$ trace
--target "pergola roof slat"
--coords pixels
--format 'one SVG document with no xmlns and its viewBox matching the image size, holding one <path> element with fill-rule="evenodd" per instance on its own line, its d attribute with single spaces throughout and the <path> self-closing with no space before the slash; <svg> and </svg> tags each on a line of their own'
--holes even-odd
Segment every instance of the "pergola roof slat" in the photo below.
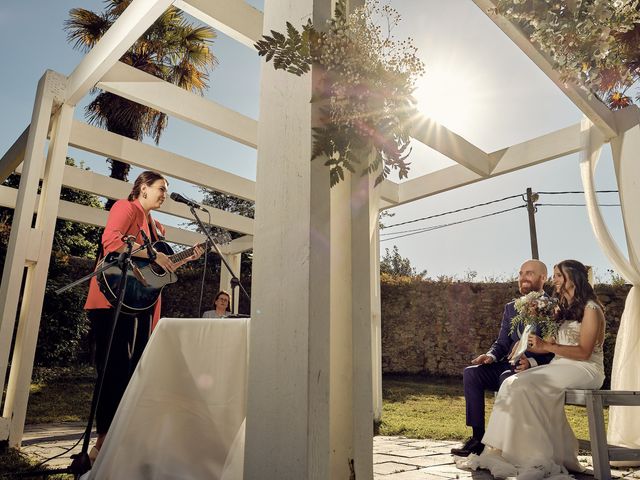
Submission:
<svg viewBox="0 0 640 480">
<path fill-rule="evenodd" d="M 262 35 L 263 16 L 260 11 L 247 4 L 242 0 L 177 0 L 173 5 L 237 41 L 253 49 L 253 45 Z"/>
<path fill-rule="evenodd" d="M 96 87 L 155 109 L 236 141 L 257 149 L 257 121 L 212 101 L 167 82 L 121 62 L 117 62 L 101 79 Z"/>
</svg>

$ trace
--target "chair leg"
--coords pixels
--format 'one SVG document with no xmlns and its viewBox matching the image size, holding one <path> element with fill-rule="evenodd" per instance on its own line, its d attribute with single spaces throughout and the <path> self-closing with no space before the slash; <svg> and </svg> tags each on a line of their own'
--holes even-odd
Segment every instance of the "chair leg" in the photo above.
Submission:
<svg viewBox="0 0 640 480">
<path fill-rule="evenodd" d="M 598 395 L 595 395 L 591 392 L 586 392 L 586 405 L 593 462 L 594 476 L 595 480 L 611 480 L 611 475 L 608 448 L 604 419 L 602 398 Z"/>
</svg>

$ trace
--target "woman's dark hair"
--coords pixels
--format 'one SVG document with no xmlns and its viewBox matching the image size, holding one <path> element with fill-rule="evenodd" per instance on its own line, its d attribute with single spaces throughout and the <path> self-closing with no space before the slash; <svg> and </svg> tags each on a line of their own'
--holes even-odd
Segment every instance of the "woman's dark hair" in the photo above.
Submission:
<svg viewBox="0 0 640 480">
<path fill-rule="evenodd" d="M 150 186 L 158 180 L 164 180 L 166 181 L 165 177 L 158 173 L 153 171 L 144 171 L 137 177 L 132 188 L 131 192 L 128 197 L 128 201 L 132 201 L 139 197 L 141 190 L 142 185 Z"/>
<path fill-rule="evenodd" d="M 216 295 L 214 299 L 214 305 L 215 307 L 215 303 L 221 295 L 226 295 L 229 301 L 227 305 L 227 310 L 230 310 L 231 308 L 231 298 L 230 294 L 226 291 L 224 290 L 220 290 Z"/>
<path fill-rule="evenodd" d="M 553 267 L 558 268 L 565 281 L 570 280 L 575 286 L 573 301 L 569 305 L 564 295 L 564 284 L 561 288 L 561 291 L 554 294 L 559 298 L 560 311 L 559 312 L 559 319 L 569 319 L 581 322 L 583 317 L 586 304 L 591 300 L 595 302 L 602 308 L 604 307 L 599 300 L 588 280 L 588 270 L 586 266 L 580 262 L 575 260 L 563 260 Z"/>
</svg>

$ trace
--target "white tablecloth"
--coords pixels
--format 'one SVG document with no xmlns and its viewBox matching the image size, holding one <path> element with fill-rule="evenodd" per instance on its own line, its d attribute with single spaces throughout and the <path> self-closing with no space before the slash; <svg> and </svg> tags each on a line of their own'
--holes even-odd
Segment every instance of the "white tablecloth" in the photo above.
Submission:
<svg viewBox="0 0 640 480">
<path fill-rule="evenodd" d="M 159 323 L 154 332 L 124 395 L 99 456 L 88 478 L 93 479 L 126 480 L 179 480 L 240 480 L 242 475 L 244 444 L 244 421 L 246 406 L 248 319 L 176 319 L 164 318 Z"/>
</svg>

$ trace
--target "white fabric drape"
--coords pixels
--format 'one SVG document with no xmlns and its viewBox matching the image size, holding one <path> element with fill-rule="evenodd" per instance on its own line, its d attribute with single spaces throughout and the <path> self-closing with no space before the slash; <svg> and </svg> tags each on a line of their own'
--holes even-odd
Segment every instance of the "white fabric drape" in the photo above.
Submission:
<svg viewBox="0 0 640 480">
<path fill-rule="evenodd" d="M 617 336 L 611 378 L 611 390 L 640 391 L 640 298 L 640 267 L 637 260 L 636 246 L 640 247 L 640 232 L 637 212 L 640 199 L 639 178 L 636 165 L 632 166 L 632 162 L 638 163 L 636 147 L 640 141 L 640 127 L 636 125 L 611 141 L 629 254 L 628 259 L 616 244 L 606 226 L 597 201 L 594 183 L 594 175 L 596 166 L 604 141 L 603 134 L 585 118 L 582 123 L 582 148 L 580 160 L 581 175 L 585 193 L 587 209 L 594 233 L 602 249 L 617 271 L 629 282 L 633 285 L 627 297 Z M 609 412 L 608 443 L 634 448 L 640 448 L 640 407 L 611 407 Z"/>
<path fill-rule="evenodd" d="M 127 388 L 100 453 L 88 478 L 97 480 L 134 479 L 167 480 L 173 479 L 190 480 L 210 479 L 215 480 L 240 480 L 243 476 L 244 442 L 244 420 L 246 409 L 248 319 L 174 319 L 162 318 L 158 324 Z"/>
</svg>

